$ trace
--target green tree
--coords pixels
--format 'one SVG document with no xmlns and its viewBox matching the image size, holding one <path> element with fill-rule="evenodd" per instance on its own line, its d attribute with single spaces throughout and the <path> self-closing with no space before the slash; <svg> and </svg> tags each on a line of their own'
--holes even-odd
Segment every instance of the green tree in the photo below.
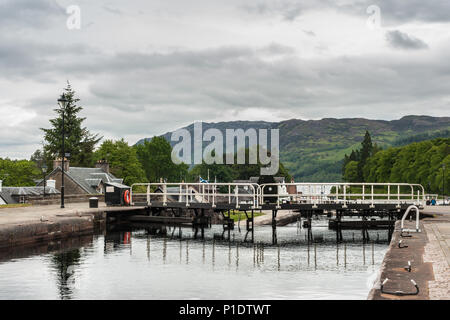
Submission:
<svg viewBox="0 0 450 320">
<path fill-rule="evenodd" d="M 363 169 L 367 161 L 367 160 L 372 154 L 373 147 L 371 137 L 368 131 L 366 131 L 364 138 L 364 139 L 361 144 L 362 146 L 360 150 L 360 159 L 359 159 L 357 168 L 358 180 L 361 182 L 365 182 Z"/>
<path fill-rule="evenodd" d="M 264 167 L 259 161 L 255 164 L 249 164 L 249 156 L 250 152 L 247 147 L 245 150 L 245 164 L 237 164 L 237 152 L 234 156 L 234 164 L 226 164 L 226 155 L 224 154 L 223 164 L 209 164 L 204 163 L 194 166 L 189 173 L 191 181 L 196 180 L 199 175 L 206 179 L 208 170 L 209 169 L 210 182 L 216 177 L 218 182 L 230 182 L 233 180 L 247 180 L 253 176 L 261 176 L 261 167 Z M 279 171 L 274 175 L 284 177 L 287 182 L 290 182 L 291 176 L 283 164 L 284 163 L 279 162 Z"/>
<path fill-rule="evenodd" d="M 209 174 L 209 182 L 215 182 L 213 181 L 222 182 L 233 182 L 234 174 L 232 170 L 231 166 L 222 164 L 206 164 L 204 161 L 203 163 L 195 166 L 189 171 L 189 181 L 196 181 L 200 175 L 203 179 L 208 179 L 208 172 Z"/>
<path fill-rule="evenodd" d="M 432 140 L 414 143 L 401 147 L 387 149 L 379 151 L 371 156 L 364 167 L 364 174 L 369 182 L 394 182 L 415 183 L 423 185 L 428 193 L 442 193 L 443 186 L 447 192 L 450 191 L 450 175 L 447 171 L 450 166 L 450 138 L 439 138 Z M 444 172 L 444 164 L 446 169 L 445 175 Z"/>
<path fill-rule="evenodd" d="M 358 176 L 358 162 L 356 161 L 351 161 L 346 165 L 345 170 L 344 177 L 343 177 L 345 181 L 350 182 L 358 182 L 359 177 Z"/>
<path fill-rule="evenodd" d="M 3 186 L 35 186 L 36 184 L 35 179 L 42 179 L 42 173 L 33 161 L 23 160 L 0 159 L 0 180 L 3 180 Z"/>
<path fill-rule="evenodd" d="M 135 148 L 128 145 L 129 144 L 122 139 L 117 141 L 109 140 L 105 140 L 101 145 L 99 149 L 95 152 L 94 157 L 95 160 L 107 160 L 110 165 L 110 169 L 111 173 L 120 178 L 123 178 L 125 184 L 130 185 L 134 183 L 146 182 L 144 171 L 137 157 Z"/>
<path fill-rule="evenodd" d="M 169 182 L 175 182 L 185 180 L 188 172 L 188 165 L 183 163 L 179 164 L 174 163 L 171 158 L 172 148 L 169 142 L 162 137 L 158 137 L 154 136 L 150 141 L 145 140 L 143 144 L 136 145 L 134 146 L 138 158 L 145 172 L 146 177 L 149 182 L 159 182 L 160 178 L 166 179 Z"/>
<path fill-rule="evenodd" d="M 342 167 L 342 176 L 344 177 L 345 175 L 346 167 L 348 163 L 352 161 L 359 162 L 360 160 L 360 151 L 358 150 L 352 150 L 352 151 L 349 157 L 346 153 L 344 156 Z"/>
<path fill-rule="evenodd" d="M 64 114 L 65 150 L 65 153 L 70 153 L 70 161 L 73 166 L 91 167 L 94 163 L 93 154 L 95 146 L 102 138 L 95 134 L 91 134 L 87 128 L 82 126 L 86 118 L 77 116 L 84 109 L 77 103 L 81 100 L 75 97 L 75 93 L 69 82 L 63 92 L 68 101 L 66 108 L 63 110 L 59 108 L 54 109 L 58 117 L 50 120 L 51 126 L 49 129 L 41 128 L 44 133 L 44 151 L 46 159 L 53 159 L 57 157 L 61 157 L 62 147 L 62 133 L 63 129 L 62 120 L 63 112 Z"/>
</svg>

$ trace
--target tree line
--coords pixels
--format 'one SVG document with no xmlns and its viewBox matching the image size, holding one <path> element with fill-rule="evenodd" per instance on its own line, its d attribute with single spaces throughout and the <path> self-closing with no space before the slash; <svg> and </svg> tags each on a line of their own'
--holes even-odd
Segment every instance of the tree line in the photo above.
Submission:
<svg viewBox="0 0 450 320">
<path fill-rule="evenodd" d="M 450 165 L 450 138 L 438 138 L 419 142 L 415 142 L 401 147 L 392 147 L 383 150 L 371 142 L 370 133 L 366 132 L 365 136 L 360 149 L 352 151 L 349 156 L 345 155 L 344 159 L 342 172 L 344 180 L 350 182 L 399 182 L 419 184 L 425 187 L 427 193 L 437 193 L 441 194 L 443 190 L 448 194 L 450 186 L 450 177 L 447 172 Z"/>
</svg>

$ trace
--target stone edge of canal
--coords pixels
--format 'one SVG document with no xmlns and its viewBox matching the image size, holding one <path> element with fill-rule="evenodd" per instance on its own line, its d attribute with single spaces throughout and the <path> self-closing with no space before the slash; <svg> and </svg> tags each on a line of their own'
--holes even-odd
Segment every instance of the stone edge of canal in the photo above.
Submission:
<svg viewBox="0 0 450 320">
<path fill-rule="evenodd" d="M 422 220 L 420 224 L 421 233 L 410 233 L 411 237 L 400 237 L 400 220 L 395 223 L 395 230 L 387 251 L 382 262 L 376 283 L 370 291 L 367 300 L 428 300 L 429 296 L 428 281 L 434 280 L 433 266 L 431 262 L 424 262 L 424 249 L 428 239 Z M 420 289 L 418 295 L 398 295 L 381 293 L 381 283 L 387 278 L 390 280 L 384 286 L 385 290 L 390 292 L 401 291 L 405 293 L 411 293 L 415 292 L 415 288 L 410 279 L 415 281 Z M 409 260 L 411 263 L 411 273 L 406 268 Z M 401 248 L 399 248 L 399 241 L 402 240 Z M 414 226 L 405 225 L 410 229 Z"/>
<path fill-rule="evenodd" d="M 29 216 L 27 220 L 17 222 L 5 223 L 0 224 L 0 249 L 4 249 L 19 246 L 37 244 L 50 241 L 65 239 L 73 237 L 93 234 L 96 230 L 105 226 L 107 213 L 118 209 L 105 208 L 90 208 L 73 210 L 49 208 L 51 213 L 43 220 L 35 216 Z"/>
</svg>

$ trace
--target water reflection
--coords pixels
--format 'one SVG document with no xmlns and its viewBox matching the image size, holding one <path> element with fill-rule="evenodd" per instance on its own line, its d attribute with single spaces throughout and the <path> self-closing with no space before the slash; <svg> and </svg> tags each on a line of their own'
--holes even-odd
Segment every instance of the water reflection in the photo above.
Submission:
<svg viewBox="0 0 450 320">
<path fill-rule="evenodd" d="M 66 252 L 54 254 L 51 259 L 57 271 L 57 282 L 59 294 L 61 299 L 71 299 L 76 280 L 75 273 L 75 269 L 78 265 L 81 257 L 80 253 L 80 249 L 74 249 Z"/>
<path fill-rule="evenodd" d="M 200 250 L 201 264 L 207 264 L 207 251 L 210 250 L 210 257 L 209 261 L 213 271 L 216 267 L 217 255 L 217 248 L 226 254 L 219 259 L 226 257 L 225 264 L 229 270 L 233 263 L 233 255 L 236 272 L 240 266 L 240 249 L 244 255 L 248 255 L 249 248 L 253 259 L 253 268 L 260 268 L 266 265 L 266 256 L 270 256 L 274 264 L 267 268 L 279 271 L 285 270 L 283 263 L 285 254 L 288 261 L 287 266 L 291 271 L 294 267 L 291 260 L 293 256 L 297 256 L 297 270 L 305 270 L 309 268 L 313 270 L 332 269 L 330 258 L 334 256 L 334 263 L 335 269 L 343 268 L 347 269 L 348 265 L 347 246 L 352 245 L 352 258 L 357 252 L 361 263 L 357 264 L 364 267 L 367 263 L 367 253 L 369 244 L 371 266 L 375 264 L 375 244 L 382 247 L 386 246 L 388 242 L 388 236 L 387 231 L 373 230 L 367 230 L 358 237 L 353 230 L 340 230 L 339 240 L 337 243 L 334 232 L 324 228 L 317 228 L 314 232 L 310 229 L 301 229 L 289 227 L 284 227 L 279 236 L 276 228 L 269 227 L 265 228 L 261 227 L 254 234 L 258 239 L 252 243 L 247 241 L 247 232 L 223 230 L 219 225 L 209 229 L 155 225 L 148 225 L 144 228 L 136 229 L 131 232 L 115 230 L 107 232 L 105 236 L 105 248 L 123 250 L 127 244 L 131 247 L 132 239 L 145 239 L 147 261 L 155 259 L 151 257 L 160 255 L 163 264 L 170 263 L 175 239 L 178 247 L 178 265 L 184 260 L 187 266 L 191 263 L 190 257 Z M 367 238 L 378 239 L 368 242 Z M 105 254 L 110 253 L 109 249 L 105 250 Z M 269 237 L 267 231 L 272 231 Z M 322 265 L 321 260 L 327 260 Z M 149 249 L 152 243 L 152 250 Z"/>
<path fill-rule="evenodd" d="M 244 298 L 249 299 L 280 298 L 285 299 L 296 298 L 365 297 L 369 289 L 366 285 L 367 271 L 366 262 L 370 262 L 373 270 L 380 265 L 388 243 L 387 231 L 370 230 L 365 235 L 360 231 L 342 230 L 337 243 L 335 232 L 319 225 L 313 226 L 313 230 L 300 228 L 296 224 L 274 229 L 270 226 L 257 228 L 249 234 L 246 230 L 224 230 L 219 224 L 207 229 L 164 225 L 115 226 L 96 237 L 92 237 L 86 242 L 80 242 L 74 247 L 65 246 L 63 250 L 49 254 L 43 253 L 29 258 L 0 263 L 0 298 L 7 296 L 23 297 L 27 291 L 29 297 L 71 299 L 112 298 L 184 299 L 188 298 L 209 299 Z M 50 280 L 35 282 L 26 272 L 30 270 L 29 261 L 35 261 L 44 272 L 50 272 Z M 20 291 L 16 287 L 15 275 L 23 281 L 24 290 Z"/>
</svg>

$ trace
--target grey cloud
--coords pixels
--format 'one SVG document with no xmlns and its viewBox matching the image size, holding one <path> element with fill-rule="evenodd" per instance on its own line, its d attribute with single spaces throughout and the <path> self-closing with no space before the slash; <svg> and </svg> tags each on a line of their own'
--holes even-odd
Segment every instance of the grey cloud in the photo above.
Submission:
<svg viewBox="0 0 450 320">
<path fill-rule="evenodd" d="M 430 0 L 426 1 L 418 0 L 410 0 L 406 1 L 400 0 L 379 0 L 375 2 L 372 0 L 366 0 L 361 3 L 354 4 L 354 8 L 361 10 L 365 10 L 369 5 L 374 4 L 378 5 L 381 10 L 382 19 L 386 18 L 388 21 L 395 22 L 419 21 L 428 22 L 450 22 L 450 1 L 446 0 Z"/>
<path fill-rule="evenodd" d="M 65 20 L 66 19 L 65 12 L 65 8 L 61 7 L 55 0 L 3 0 L 0 4 L 0 27 L 7 28 L 19 28 L 21 29 L 25 27 L 46 27 L 51 26 L 52 19 L 58 16 Z"/>
<path fill-rule="evenodd" d="M 122 11 L 116 8 L 110 7 L 105 5 L 104 7 L 103 5 L 104 10 L 110 13 L 117 15 L 122 15 L 123 13 Z"/>
<path fill-rule="evenodd" d="M 326 51 L 330 54 L 305 59 L 292 47 L 274 43 L 261 47 L 242 45 L 217 46 L 198 38 L 197 49 L 168 49 L 165 42 L 160 46 L 156 39 L 153 47 L 164 51 L 152 51 L 134 45 L 133 40 L 147 43 L 154 40 L 133 38 L 133 29 L 125 29 L 130 38 L 124 39 L 119 35 L 113 39 L 115 47 L 95 41 L 104 33 L 71 33 L 59 29 L 41 35 L 40 31 L 29 28 L 27 33 L 0 32 L 0 82 L 20 89 L 18 96 L 7 92 L 2 94 L 2 100 L 18 101 L 19 106 L 38 114 L 30 121 L 6 128 L 0 128 L 0 156 L 28 153 L 27 157 L 36 149 L 42 137 L 39 127 L 46 127 L 56 105 L 55 101 L 68 78 L 78 93 L 84 108 L 83 115 L 87 117 L 86 124 L 90 130 L 112 138 L 125 137 L 140 137 L 163 133 L 188 124 L 195 120 L 222 120 L 226 117 L 261 119 L 261 113 L 299 118 L 346 117 L 350 115 L 375 118 L 393 118 L 412 113 L 422 113 L 424 109 L 432 115 L 447 115 L 450 77 L 450 67 L 447 62 L 450 50 L 447 44 L 412 55 L 387 53 L 365 54 L 359 56 L 337 57 L 328 43 L 313 44 L 317 51 Z M 309 10 L 332 8 L 366 18 L 366 8 L 370 1 L 360 1 L 338 7 L 334 1 L 271 1 L 255 1 L 254 14 L 279 15 L 282 19 L 291 20 Z M 22 1 L 6 1 L 16 19 L 0 20 L 0 27 L 11 26 L 21 30 L 37 22 L 40 27 L 48 27 L 43 8 L 50 4 L 48 14 L 55 19 L 60 15 L 55 1 Z M 413 20 L 438 21 L 447 5 L 443 2 L 417 4 L 422 11 L 420 15 L 401 1 L 379 1 L 383 21 L 390 19 L 397 22 Z M 391 45 L 417 47 L 422 40 L 395 33 L 390 34 Z M 92 31 L 98 32 L 113 16 L 105 12 L 100 5 L 95 13 L 100 15 Z M 20 6 L 30 2 L 38 3 L 33 11 L 37 20 L 27 16 Z M 113 19 L 115 24 L 121 27 L 124 20 Z M 248 109 L 252 112 L 250 116 L 242 116 Z M 164 13 L 163 18 L 172 18 L 169 13 Z M 163 37 L 165 25 L 159 31 Z M 62 19 L 57 25 L 66 25 Z M 208 10 L 215 11 L 213 4 Z M 6 14 L 0 11 L 0 17 Z"/>
<path fill-rule="evenodd" d="M 182 106 L 190 110 L 198 109 L 213 113 L 223 108 L 244 109 L 254 107 L 283 109 L 292 111 L 299 110 L 311 112 L 318 106 L 361 105 L 380 102 L 381 95 L 385 104 L 391 101 L 414 101 L 420 95 L 421 99 L 443 95 L 449 74 L 449 70 L 442 69 L 445 60 L 422 59 L 414 62 L 414 68 L 410 68 L 411 62 L 386 57 L 338 58 L 327 61 L 305 60 L 287 55 L 275 63 L 267 62 L 261 58 L 261 51 L 241 48 L 218 48 L 214 50 L 178 52 L 164 55 L 121 55 L 114 57 L 104 65 L 100 64 L 96 67 L 106 73 L 110 65 L 120 65 L 120 70 L 108 71 L 110 81 L 101 81 L 91 86 L 91 91 L 94 96 L 112 101 L 119 106 L 126 106 L 132 110 L 140 110 L 149 105 L 157 106 L 168 105 Z M 425 87 L 422 78 L 431 79 Z"/>
<path fill-rule="evenodd" d="M 327 7 L 333 7 L 332 2 L 325 0 L 302 1 L 284 0 L 279 1 L 265 0 L 260 0 L 253 3 L 240 6 L 242 9 L 252 14 L 267 15 L 277 15 L 281 16 L 284 20 L 292 21 L 306 12 L 310 10 Z"/>
<path fill-rule="evenodd" d="M 55 66 L 59 64 L 59 59 L 68 58 L 87 57 L 91 55 L 99 54 L 98 50 L 82 43 L 63 44 L 57 44 L 44 41 L 26 40 L 12 36 L 0 35 L 0 66 L 3 76 L 15 78 L 27 78 L 38 77 L 42 75 L 47 75 L 54 72 Z M 65 64 L 65 61 L 60 64 Z"/>
<path fill-rule="evenodd" d="M 376 5 L 380 7 L 382 20 L 385 23 L 394 25 L 410 21 L 439 22 L 446 22 L 450 21 L 450 1 L 446 0 L 431 0 L 427 1 L 419 0 L 376 0 L 333 1 L 327 0 L 280 0 L 276 1 L 270 0 L 259 0 L 252 4 L 247 4 L 241 7 L 246 11 L 253 14 L 266 15 L 279 15 L 284 19 L 290 21 L 294 20 L 303 14 L 310 11 L 333 10 L 344 13 L 360 16 L 363 18 L 367 16 L 366 9 L 371 5 Z"/>
<path fill-rule="evenodd" d="M 430 47 L 423 41 L 419 39 L 397 30 L 393 30 L 386 32 L 386 39 L 389 45 L 394 48 L 399 49 L 413 50 L 426 49 Z"/>
</svg>

